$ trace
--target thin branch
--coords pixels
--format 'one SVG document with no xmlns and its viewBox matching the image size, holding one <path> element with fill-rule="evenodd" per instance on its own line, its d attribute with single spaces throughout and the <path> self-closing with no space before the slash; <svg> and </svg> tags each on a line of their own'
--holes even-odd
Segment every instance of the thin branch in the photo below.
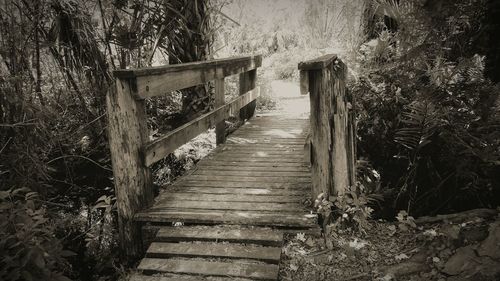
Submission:
<svg viewBox="0 0 500 281">
<path fill-rule="evenodd" d="M 62 155 L 64 156 L 57 157 L 53 159 L 48 161 L 46 164 L 49 164 L 53 162 L 61 159 L 70 158 L 81 158 L 86 160 L 90 162 L 103 169 L 108 171 L 113 172 L 112 170 L 106 167 L 91 159 L 87 157 L 80 155 Z"/>
</svg>

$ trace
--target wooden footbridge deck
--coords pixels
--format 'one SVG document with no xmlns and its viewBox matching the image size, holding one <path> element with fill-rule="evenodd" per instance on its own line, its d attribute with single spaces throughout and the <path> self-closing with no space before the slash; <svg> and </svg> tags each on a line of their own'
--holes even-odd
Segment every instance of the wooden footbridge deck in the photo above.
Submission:
<svg viewBox="0 0 500 281">
<path fill-rule="evenodd" d="M 334 55 L 300 65 L 303 92 L 311 92 L 311 109 L 318 109 L 318 116 L 310 119 L 291 119 L 279 116 L 252 117 L 259 92 L 256 86 L 256 70 L 262 59 L 258 56 L 137 70 L 124 70 L 115 72 L 118 81 L 108 96 L 111 147 L 119 216 L 121 248 L 128 257 L 142 257 L 132 281 L 205 280 L 277 280 L 284 233 L 291 231 L 319 231 L 317 216 L 310 211 L 311 199 L 322 192 L 332 194 L 340 191 L 333 186 L 339 177 L 348 184 L 352 183 L 350 160 L 354 159 L 354 149 L 349 125 L 348 100 L 344 96 L 336 97 L 339 93 L 339 78 L 333 68 Z M 149 140 L 145 120 L 144 99 L 202 83 L 216 80 L 216 109 L 153 141 Z M 149 166 L 191 139 L 212 126 L 216 127 L 218 147 L 200 162 L 186 175 L 164 190 L 153 201 Z M 224 77 L 240 73 L 240 97 L 228 103 L 224 102 Z M 224 119 L 232 115 L 239 115 L 246 123 L 226 139 Z M 141 239 L 142 227 L 154 231 L 152 239 Z M 345 131 L 341 136 L 344 142 L 336 141 L 334 125 Z M 331 120 L 336 116 L 338 120 L 321 124 L 320 118 Z M 343 150 L 342 157 L 333 157 L 338 149 Z M 329 114 L 332 100 L 338 103 Z"/>
</svg>

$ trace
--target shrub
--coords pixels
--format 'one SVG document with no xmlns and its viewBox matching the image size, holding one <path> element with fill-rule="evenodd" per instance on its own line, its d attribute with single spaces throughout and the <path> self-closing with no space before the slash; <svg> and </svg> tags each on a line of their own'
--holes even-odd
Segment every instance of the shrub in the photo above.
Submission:
<svg viewBox="0 0 500 281">
<path fill-rule="evenodd" d="M 425 18 L 426 12 L 417 6 L 402 6 L 397 10 L 403 14 L 400 31 L 393 34 L 389 52 L 381 51 L 385 56 L 364 56 L 361 63 L 366 67 L 359 71 L 363 74 L 351 87 L 357 100 L 358 116 L 358 153 L 367 158 L 381 175 L 382 191 L 393 217 L 395 210 L 404 209 L 411 215 L 434 214 L 438 212 L 457 211 L 469 208 L 497 206 L 500 198 L 499 159 L 500 134 L 498 129 L 500 122 L 498 113 L 500 89 L 484 77 L 484 58 L 474 53 L 472 48 L 460 48 L 464 43 L 469 46 L 473 33 L 478 32 L 481 12 L 484 8 L 481 1 L 470 1 L 464 3 L 449 4 L 445 18 L 439 26 Z M 463 15 L 460 21 L 455 18 L 457 14 Z M 435 27 L 430 34 L 427 28 Z"/>
</svg>

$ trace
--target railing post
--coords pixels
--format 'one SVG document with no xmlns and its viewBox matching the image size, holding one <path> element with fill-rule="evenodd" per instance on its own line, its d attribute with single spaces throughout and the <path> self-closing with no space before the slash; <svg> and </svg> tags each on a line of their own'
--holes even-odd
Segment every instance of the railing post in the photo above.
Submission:
<svg viewBox="0 0 500 281">
<path fill-rule="evenodd" d="M 254 89 L 256 86 L 257 71 L 258 70 L 254 69 L 249 71 L 241 73 L 239 76 L 239 92 L 241 96 L 250 90 Z M 254 114 L 256 107 L 256 101 L 252 101 L 251 103 L 240 109 L 240 119 L 244 121 L 250 119 Z"/>
<path fill-rule="evenodd" d="M 225 95 L 224 84 L 225 80 L 226 79 L 222 78 L 220 79 L 216 79 L 215 82 L 215 107 L 223 106 L 225 103 Z M 218 145 L 224 143 L 226 138 L 225 135 L 225 122 L 224 120 L 219 123 L 216 126 L 215 133 L 216 131 L 216 144 Z"/>
<path fill-rule="evenodd" d="M 355 186 L 355 133 L 353 107 L 346 91 L 345 82 L 347 69 L 344 63 L 334 55 L 327 55 L 317 59 L 300 63 L 301 79 L 308 82 L 308 89 L 302 86 L 302 93 L 310 92 L 310 156 L 313 187 L 313 199 L 322 193 L 326 195 L 341 195 L 350 187 Z M 308 72 L 307 76 L 304 71 Z"/>
<path fill-rule="evenodd" d="M 139 257 L 143 250 L 140 227 L 134 220 L 135 213 L 148 207 L 153 202 L 153 195 L 150 170 L 143 165 L 141 154 L 141 148 L 148 140 L 148 130 L 146 122 L 145 101 L 137 98 L 137 86 L 135 78 L 116 79 L 115 84 L 111 85 L 107 95 L 108 125 L 109 140 L 113 170 L 118 217 L 120 243 L 123 257 L 129 259 Z"/>
</svg>

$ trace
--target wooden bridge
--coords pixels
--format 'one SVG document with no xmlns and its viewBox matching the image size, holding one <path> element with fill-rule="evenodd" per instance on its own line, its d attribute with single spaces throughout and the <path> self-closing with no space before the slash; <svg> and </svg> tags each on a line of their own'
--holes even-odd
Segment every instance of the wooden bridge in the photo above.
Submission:
<svg viewBox="0 0 500 281">
<path fill-rule="evenodd" d="M 185 280 L 277 280 L 284 232 L 319 232 L 316 215 L 311 211 L 310 204 L 321 193 L 328 195 L 341 193 L 355 182 L 355 151 L 352 100 L 345 90 L 345 66 L 333 54 L 299 64 L 302 94 L 310 93 L 311 119 L 290 119 L 283 116 L 253 117 L 259 89 L 256 85 L 256 72 L 262 61 L 260 55 L 144 69 L 119 70 L 115 72 L 116 84 L 108 94 L 109 133 L 118 209 L 121 247 L 125 256 L 132 258 L 145 257 L 139 262 L 138 273 L 131 279 L 154 281 Z M 191 121 L 156 140 L 150 141 L 146 122 L 145 99 L 204 83 L 215 80 L 216 98 L 215 109 Z M 217 148 L 197 164 L 197 166 L 154 199 L 150 166 L 210 127 L 216 127 Z M 236 74 L 240 77 L 239 97 L 228 103 L 224 103 L 224 78 Z M 233 114 L 247 122 L 226 139 L 224 120 Z"/>
</svg>

